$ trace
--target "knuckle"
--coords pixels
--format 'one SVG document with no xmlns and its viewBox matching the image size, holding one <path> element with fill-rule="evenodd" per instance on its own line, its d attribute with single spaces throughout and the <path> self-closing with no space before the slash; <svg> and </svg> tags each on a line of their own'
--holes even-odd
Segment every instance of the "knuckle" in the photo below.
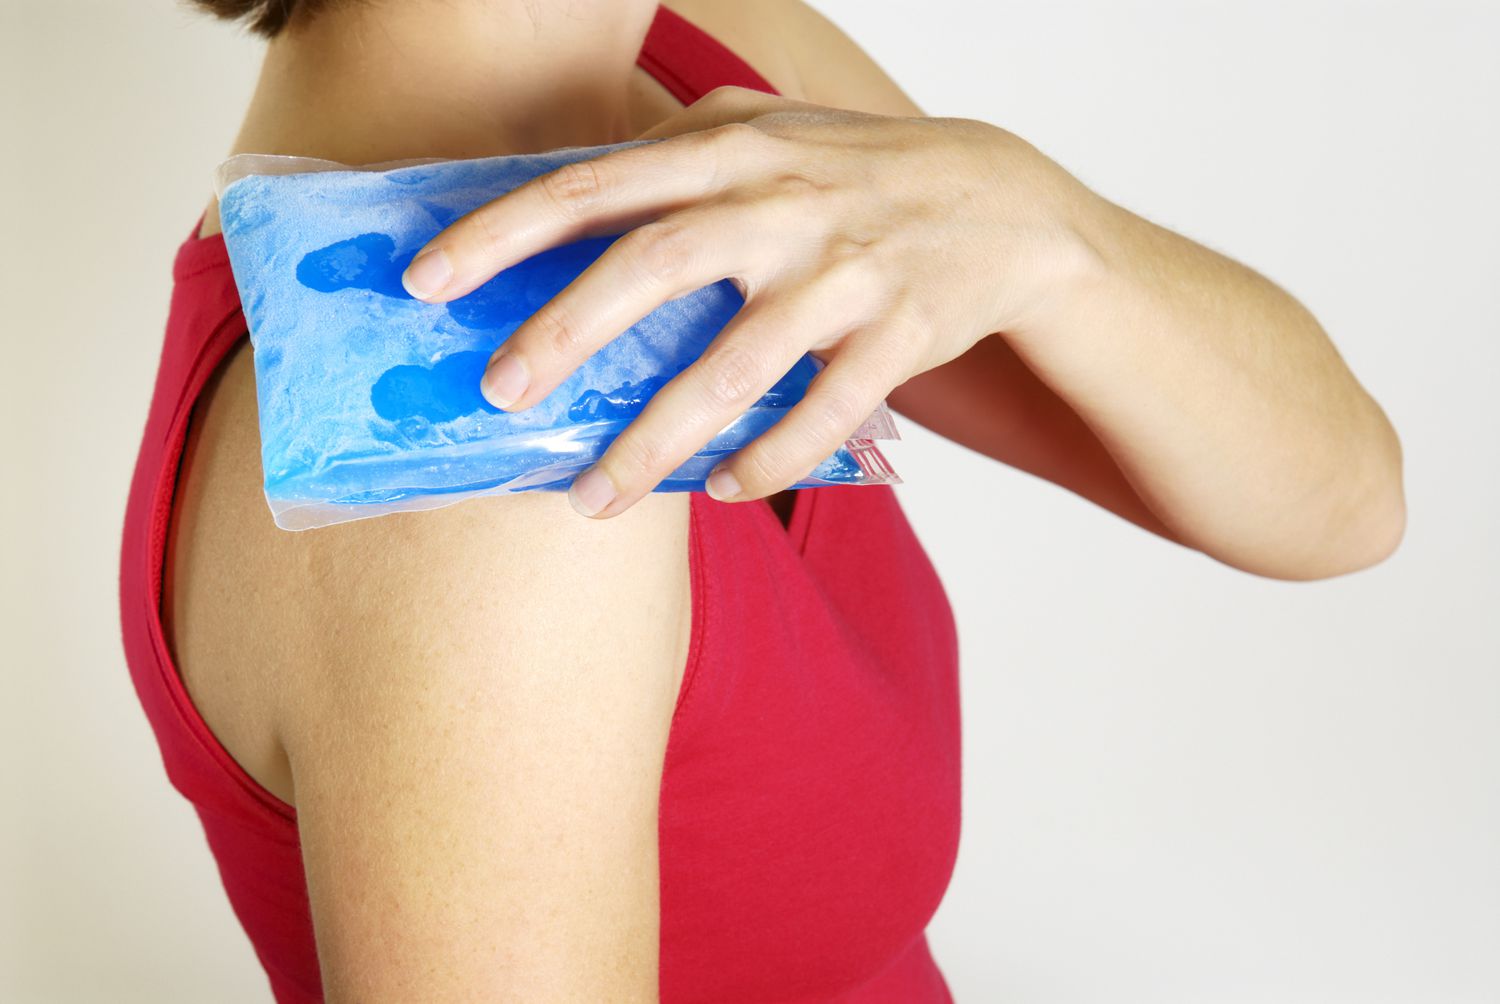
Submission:
<svg viewBox="0 0 1500 1004">
<path fill-rule="evenodd" d="M 804 170 L 794 168 L 777 173 L 756 186 L 755 199 L 758 209 L 766 214 L 770 226 L 804 229 L 812 221 L 824 219 L 827 212 L 837 214 L 839 194 L 821 178 Z"/>
<path fill-rule="evenodd" d="M 882 271 L 878 263 L 867 256 L 850 250 L 837 250 L 825 265 L 821 280 L 824 289 L 830 298 L 839 302 L 860 305 L 866 310 L 886 299 L 887 285 L 882 280 Z"/>
<path fill-rule="evenodd" d="M 643 286 L 652 286 L 673 280 L 685 273 L 691 260 L 691 239 L 685 228 L 679 223 L 668 221 L 657 221 L 639 226 L 623 238 L 621 252 Z"/>
<path fill-rule="evenodd" d="M 504 235 L 498 225 L 497 215 L 490 206 L 484 206 L 470 218 L 472 226 L 471 233 L 481 255 L 487 257 L 495 257 L 499 255 L 503 246 Z"/>
<path fill-rule="evenodd" d="M 782 193 L 795 197 L 819 197 L 833 190 L 835 186 L 826 178 L 800 167 L 790 167 L 779 172 L 771 178 L 772 185 Z"/>
<path fill-rule="evenodd" d="M 789 473 L 794 466 L 782 446 L 762 435 L 752 446 L 740 451 L 737 462 L 736 473 L 747 495 L 763 496 L 782 489 L 798 479 Z"/>
<path fill-rule="evenodd" d="M 831 452 L 853 432 L 874 407 L 865 408 L 861 395 L 854 388 L 841 384 L 823 388 L 809 417 L 811 421 L 807 431 L 809 446 L 820 449 L 826 446 Z"/>
<path fill-rule="evenodd" d="M 743 167 L 747 162 L 764 160 L 760 143 L 766 137 L 759 129 L 744 122 L 732 121 L 686 134 L 682 138 L 692 144 L 687 150 L 712 187 L 721 188 L 734 184 L 743 174 Z"/>
<path fill-rule="evenodd" d="M 774 452 L 768 445 L 758 441 L 740 450 L 736 457 L 735 472 L 745 497 L 761 496 L 775 491 L 778 479 L 771 456 Z"/>
<path fill-rule="evenodd" d="M 582 350 L 585 340 L 584 334 L 565 307 L 549 302 L 532 315 L 531 326 L 550 353 L 562 358 L 571 358 Z"/>
<path fill-rule="evenodd" d="M 895 360 L 891 358 L 897 354 L 897 346 L 924 344 L 931 338 L 934 323 L 928 312 L 920 306 L 914 298 L 909 296 L 897 300 L 889 306 L 886 312 L 887 327 L 893 336 L 877 343 L 879 349 L 885 351 L 887 364 L 894 364 Z"/>
<path fill-rule="evenodd" d="M 703 359 L 708 369 L 705 380 L 705 392 L 710 404 L 717 409 L 742 403 L 752 397 L 758 397 L 765 367 L 753 351 L 730 342 L 723 347 L 706 354 Z"/>
<path fill-rule="evenodd" d="M 659 442 L 647 435 L 635 433 L 628 429 L 619 435 L 610 448 L 615 470 L 620 475 L 616 480 L 621 490 L 625 490 L 627 485 L 654 478 L 658 479 L 676 468 L 666 448 Z"/>
<path fill-rule="evenodd" d="M 899 385 L 911 376 L 920 347 L 920 335 L 907 328 L 888 327 L 883 330 L 869 333 L 860 344 L 862 367 L 873 390 L 878 389 L 881 395 L 872 398 L 863 413 L 856 416 L 856 421 L 850 425 L 851 429 L 868 417 L 888 390 Z"/>
<path fill-rule="evenodd" d="M 875 238 L 862 232 L 841 230 L 831 235 L 828 239 L 824 252 L 832 262 L 840 263 L 856 260 L 868 259 L 878 242 Z"/>
<path fill-rule="evenodd" d="M 767 136 L 762 130 L 746 122 L 732 121 L 703 130 L 701 134 L 703 144 L 701 156 L 711 166 L 718 183 L 724 184 L 743 178 L 743 168 L 749 164 L 763 164 L 768 161 Z"/>
<path fill-rule="evenodd" d="M 747 145 L 757 141 L 762 135 L 761 131 L 749 123 L 738 121 L 734 121 L 717 125 L 708 131 L 714 142 L 724 146 L 736 146 Z"/>
<path fill-rule="evenodd" d="M 746 98 L 750 90 L 741 86 L 729 84 L 722 84 L 713 88 L 703 95 L 701 100 L 716 107 L 721 106 L 735 107 Z"/>
<path fill-rule="evenodd" d="M 921 361 L 930 357 L 932 350 L 932 342 L 920 332 L 891 332 L 877 343 L 875 347 L 882 363 L 878 371 L 882 401 L 891 389 L 898 387 L 917 374 L 930 367 Z M 872 412 L 879 401 L 873 401 L 871 407 Z"/>
<path fill-rule="evenodd" d="M 576 218 L 587 214 L 601 202 L 604 196 L 604 174 L 598 165 L 590 159 L 567 164 L 552 171 L 542 177 L 541 186 L 543 192 L 559 211 L 569 218 Z"/>
</svg>

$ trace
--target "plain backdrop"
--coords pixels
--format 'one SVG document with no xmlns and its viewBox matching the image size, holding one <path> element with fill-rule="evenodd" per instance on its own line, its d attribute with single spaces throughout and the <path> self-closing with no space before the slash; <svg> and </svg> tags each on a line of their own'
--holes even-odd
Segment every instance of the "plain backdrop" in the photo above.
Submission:
<svg viewBox="0 0 1500 1004">
<path fill-rule="evenodd" d="M 1337 1002 L 1427 1004 L 1500 1001 L 1500 587 L 1496 527 L 1500 496 L 1500 250 L 1500 5 L 1490 0 L 923 1 L 823 0 L 817 4 L 878 59 L 929 114 L 982 118 L 1022 134 L 1109 198 L 1261 270 L 1311 307 L 1396 425 L 1405 449 L 1410 525 L 1400 552 L 1375 569 L 1301 585 L 1260 579 L 1161 541 L 1056 487 L 989 461 L 907 423 L 888 453 L 905 481 L 898 494 L 949 589 L 960 626 L 965 710 L 965 829 L 953 885 L 930 930 L 935 953 L 961 1002 Z M 229 146 L 258 68 L 259 42 L 163 0 L 0 0 L 3 206 L 3 598 L 6 695 L 0 699 L 5 824 L 0 830 L 0 1000 L 20 1002 L 268 1002 L 266 982 L 229 908 L 195 814 L 169 786 L 121 657 L 116 605 L 117 550 L 124 499 L 157 362 L 174 252 L 209 196 L 208 173 Z"/>
</svg>

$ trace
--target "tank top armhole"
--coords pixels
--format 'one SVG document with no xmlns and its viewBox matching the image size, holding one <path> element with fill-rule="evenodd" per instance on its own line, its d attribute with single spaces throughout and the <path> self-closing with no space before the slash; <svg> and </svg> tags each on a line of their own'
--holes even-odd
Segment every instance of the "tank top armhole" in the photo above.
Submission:
<svg viewBox="0 0 1500 1004">
<path fill-rule="evenodd" d="M 685 716 L 687 706 L 700 673 L 700 667 L 705 649 L 708 624 L 711 614 L 708 597 L 709 581 L 705 571 L 704 537 L 702 495 L 693 491 L 689 496 L 688 558 L 690 585 L 690 641 L 682 678 L 672 716 L 673 730 Z"/>
<path fill-rule="evenodd" d="M 242 313 L 235 307 L 211 327 L 211 332 L 184 372 L 182 390 L 171 410 L 163 449 L 161 474 L 149 496 L 147 512 L 148 528 L 146 547 L 146 632 L 165 695 L 185 735 L 221 776 L 225 776 L 255 806 L 257 811 L 279 823 L 295 825 L 296 809 L 260 784 L 230 753 L 202 716 L 180 675 L 162 614 L 166 566 L 180 492 L 178 480 L 197 399 L 208 378 L 246 334 Z M 203 265 L 178 279 L 202 276 L 214 268 L 214 251 L 205 249 Z M 219 281 L 234 286 L 227 277 Z"/>
</svg>

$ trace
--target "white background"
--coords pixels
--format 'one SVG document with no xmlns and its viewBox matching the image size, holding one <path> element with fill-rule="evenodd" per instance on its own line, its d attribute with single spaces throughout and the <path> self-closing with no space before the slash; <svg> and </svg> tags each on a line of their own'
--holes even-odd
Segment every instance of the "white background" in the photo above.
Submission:
<svg viewBox="0 0 1500 1004">
<path fill-rule="evenodd" d="M 1300 585 L 1257 579 L 1161 541 L 1054 486 L 995 464 L 907 423 L 889 455 L 906 481 L 899 495 L 949 589 L 960 622 L 965 710 L 965 826 L 958 870 L 930 935 L 960 1002 L 1500 1002 L 1500 583 L 1495 512 L 1500 501 L 1500 292 L 1500 4 L 1488 2 L 1034 0 L 1028 3 L 822 1 L 818 5 L 870 51 L 930 114 L 983 118 L 1022 134 L 1109 198 L 1259 269 L 1310 306 L 1394 422 L 1405 445 L 1410 525 L 1401 551 L 1376 569 Z M 168 785 L 119 650 L 115 577 L 120 517 L 160 347 L 173 252 L 206 200 L 208 172 L 228 147 L 258 67 L 259 43 L 161 0 L 0 0 L 4 218 L 3 511 L 4 710 L 0 997 L 8 1001 L 269 1001 L 264 978 L 227 904 L 195 815 Z"/>
</svg>

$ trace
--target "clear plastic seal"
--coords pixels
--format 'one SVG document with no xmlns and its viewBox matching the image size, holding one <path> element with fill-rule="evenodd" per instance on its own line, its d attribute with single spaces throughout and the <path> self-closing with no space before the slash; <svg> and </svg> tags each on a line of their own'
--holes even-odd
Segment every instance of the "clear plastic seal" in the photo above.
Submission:
<svg viewBox="0 0 1500 1004">
<path fill-rule="evenodd" d="M 447 304 L 427 304 L 406 294 L 399 277 L 416 251 L 459 216 L 560 165 L 657 140 L 466 160 L 422 159 L 359 165 L 280 155 L 238 154 L 214 171 L 223 235 L 252 340 L 266 498 L 278 527 L 297 531 L 387 513 L 442 507 L 475 496 L 533 490 L 565 490 L 637 415 L 655 392 L 698 357 L 744 302 L 735 285 L 724 279 L 661 305 L 600 349 L 537 405 L 513 414 L 494 408 L 479 393 L 479 379 L 491 354 L 515 329 L 597 258 L 619 235 L 586 239 L 544 251 L 503 271 L 478 289 Z M 764 396 L 656 486 L 655 491 L 700 491 L 713 466 L 772 426 L 805 392 L 823 363 L 806 354 Z M 853 435 L 793 488 L 901 483 L 875 441 L 900 438 L 884 401 Z"/>
</svg>

